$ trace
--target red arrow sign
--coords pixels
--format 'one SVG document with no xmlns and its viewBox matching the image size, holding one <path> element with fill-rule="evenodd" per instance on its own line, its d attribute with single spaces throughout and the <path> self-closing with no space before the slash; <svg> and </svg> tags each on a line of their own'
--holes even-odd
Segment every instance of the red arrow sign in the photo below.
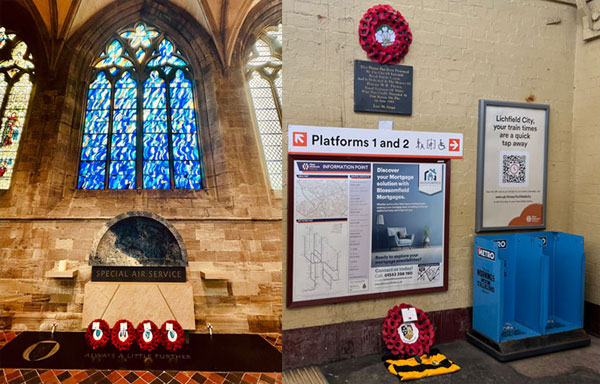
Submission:
<svg viewBox="0 0 600 384">
<path fill-rule="evenodd" d="M 449 151 L 453 151 L 458 152 L 460 149 L 460 139 L 449 139 Z"/>
<path fill-rule="evenodd" d="M 294 132 L 293 135 L 293 145 L 296 146 L 307 146 L 307 133 L 303 132 Z"/>
</svg>

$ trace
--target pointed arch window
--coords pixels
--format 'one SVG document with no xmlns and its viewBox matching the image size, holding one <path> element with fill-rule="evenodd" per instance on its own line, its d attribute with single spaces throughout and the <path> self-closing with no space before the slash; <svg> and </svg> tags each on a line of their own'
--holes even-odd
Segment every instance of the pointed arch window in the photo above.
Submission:
<svg viewBox="0 0 600 384">
<path fill-rule="evenodd" d="M 154 28 L 143 23 L 115 34 L 93 65 L 85 113 L 78 182 L 78 189 L 202 189 L 204 181 L 199 133 L 194 98 L 194 85 L 190 67 L 186 58 L 166 36 Z"/>
<path fill-rule="evenodd" d="M 263 156 L 272 189 L 282 189 L 282 130 L 281 126 L 282 116 L 282 31 L 281 24 L 276 27 L 268 27 L 253 46 L 249 55 L 246 67 L 246 72 L 253 108 L 255 119 L 261 142 Z"/>
<path fill-rule="evenodd" d="M 0 190 L 5 190 L 10 187 L 14 166 L 32 91 L 35 66 L 33 62 L 33 58 L 26 43 L 18 38 L 16 34 L 10 32 L 0 25 Z"/>
</svg>

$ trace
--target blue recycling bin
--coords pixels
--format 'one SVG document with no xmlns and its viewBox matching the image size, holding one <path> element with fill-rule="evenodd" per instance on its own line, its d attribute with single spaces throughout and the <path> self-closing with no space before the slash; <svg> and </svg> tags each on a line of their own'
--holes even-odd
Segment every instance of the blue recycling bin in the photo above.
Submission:
<svg viewBox="0 0 600 384">
<path fill-rule="evenodd" d="M 577 330 L 578 343 L 567 343 L 569 348 L 590 343 L 583 329 L 584 279 L 585 257 L 583 246 L 583 237 L 561 232 L 522 233 L 476 236 L 474 240 L 473 297 L 473 332 L 467 334 L 467 339 L 472 342 L 474 335 L 480 342 L 493 347 L 497 358 L 502 361 L 563 349 L 556 345 L 557 337 L 568 341 L 568 332 Z M 519 351 L 519 344 L 514 341 L 527 339 L 527 343 L 521 343 L 527 351 Z M 532 350 L 532 345 L 539 349 L 538 353 Z M 552 349 L 545 348 L 548 344 L 552 344 Z"/>
</svg>

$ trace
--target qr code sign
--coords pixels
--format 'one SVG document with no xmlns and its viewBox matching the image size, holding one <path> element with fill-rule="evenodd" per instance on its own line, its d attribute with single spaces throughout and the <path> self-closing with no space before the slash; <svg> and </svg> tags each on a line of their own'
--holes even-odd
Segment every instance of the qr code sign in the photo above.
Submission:
<svg viewBox="0 0 600 384">
<path fill-rule="evenodd" d="M 502 170 L 501 174 L 500 185 L 503 186 L 528 186 L 528 153 L 521 152 L 511 153 L 503 152 L 500 154 L 501 158 L 501 162 L 500 166 Z"/>
</svg>

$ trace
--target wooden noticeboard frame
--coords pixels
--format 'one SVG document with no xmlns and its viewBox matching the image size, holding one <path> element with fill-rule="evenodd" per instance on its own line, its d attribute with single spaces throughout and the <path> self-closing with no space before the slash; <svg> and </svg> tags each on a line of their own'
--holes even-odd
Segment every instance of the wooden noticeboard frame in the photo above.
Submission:
<svg viewBox="0 0 600 384">
<path fill-rule="evenodd" d="M 290 308 L 311 306 L 336 303 L 392 297 L 414 294 L 448 291 L 449 227 L 450 171 L 450 159 L 412 158 L 397 158 L 370 156 L 336 156 L 288 154 L 288 182 L 287 199 L 288 203 L 287 218 L 287 269 L 286 306 Z M 441 259 L 443 263 L 439 271 L 439 276 L 443 276 L 442 285 L 431 287 L 380 292 L 373 292 L 362 294 L 348 294 L 339 296 L 302 300 L 294 299 L 294 290 L 296 282 L 294 279 L 295 221 L 296 204 L 295 199 L 295 164 L 299 161 L 314 162 L 318 163 L 329 162 L 373 163 L 382 164 L 391 167 L 409 164 L 433 164 L 443 164 L 443 175 L 442 190 L 439 196 L 443 196 L 441 209 L 442 219 L 438 219 L 443 225 L 441 245 L 434 247 L 442 252 Z M 380 268 L 371 266 L 375 262 L 373 249 L 373 240 L 370 235 L 368 264 L 370 269 Z M 369 223 L 373 222 L 374 196 L 371 188 L 371 209 Z M 373 234 L 373 224 L 369 224 L 369 231 Z M 417 253 L 420 248 L 425 253 L 425 247 L 418 248 L 413 248 Z M 399 266 L 400 264 L 383 267 L 381 268 L 390 268 Z M 371 174 L 375 175 L 375 170 L 371 168 Z M 419 179 L 416 179 L 420 189 Z M 369 274 L 373 271 L 369 270 Z"/>
</svg>

